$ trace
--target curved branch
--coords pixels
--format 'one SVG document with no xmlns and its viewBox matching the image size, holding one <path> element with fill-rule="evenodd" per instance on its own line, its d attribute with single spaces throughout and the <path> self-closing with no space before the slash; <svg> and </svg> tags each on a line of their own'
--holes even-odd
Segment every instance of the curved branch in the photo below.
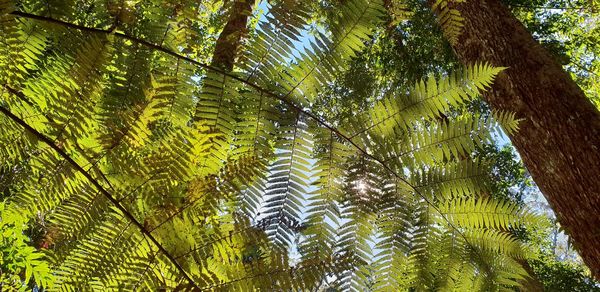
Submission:
<svg viewBox="0 0 600 292">
<path fill-rule="evenodd" d="M 15 115 L 8 109 L 1 105 L 0 106 L 0 112 L 24 128 L 32 134 L 38 139 L 52 148 L 79 172 L 91 183 L 106 197 L 125 215 L 131 222 L 137 226 L 142 233 L 154 243 L 157 247 L 175 266 L 181 273 L 186 280 L 190 282 L 195 288 L 200 289 L 183 268 L 176 260 L 158 241 L 152 234 L 148 232 L 140 222 L 136 220 L 134 216 L 109 193 L 105 188 L 100 185 L 96 179 L 95 179 L 67 154 L 49 138 L 36 130 L 24 121 Z"/>
</svg>

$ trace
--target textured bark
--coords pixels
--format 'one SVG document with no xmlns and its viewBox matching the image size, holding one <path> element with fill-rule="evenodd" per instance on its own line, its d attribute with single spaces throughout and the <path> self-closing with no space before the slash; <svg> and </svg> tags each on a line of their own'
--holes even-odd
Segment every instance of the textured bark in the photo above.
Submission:
<svg viewBox="0 0 600 292">
<path fill-rule="evenodd" d="M 252 13 L 252 5 L 254 4 L 254 0 L 236 0 L 231 8 L 229 18 L 222 32 L 217 40 L 211 63 L 211 65 L 225 70 L 227 72 L 232 71 L 238 50 L 242 40 L 244 39 L 248 32 L 247 26 L 248 18 Z"/>
<path fill-rule="evenodd" d="M 493 109 L 515 112 L 519 118 L 523 118 L 519 131 L 510 137 L 528 170 L 555 212 L 561 224 L 572 239 L 581 256 L 596 278 L 600 278 L 600 114 L 557 61 L 536 42 L 522 24 L 497 0 L 470 0 L 456 5 L 464 18 L 464 28 L 459 40 L 453 47 L 462 62 L 468 64 L 484 61 L 496 66 L 509 67 L 496 79 L 491 91 L 484 96 Z"/>
</svg>

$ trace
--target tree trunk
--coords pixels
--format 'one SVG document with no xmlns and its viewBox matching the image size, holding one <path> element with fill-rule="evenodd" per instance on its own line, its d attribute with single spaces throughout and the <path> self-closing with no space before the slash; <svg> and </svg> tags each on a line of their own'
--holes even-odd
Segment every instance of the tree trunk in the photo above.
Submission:
<svg viewBox="0 0 600 292">
<path fill-rule="evenodd" d="M 254 4 L 254 0 L 236 0 L 231 8 L 229 18 L 217 40 L 211 63 L 211 65 L 229 72 L 233 70 L 234 63 L 238 50 L 240 44 L 248 32 L 247 27 L 248 18 L 252 13 L 252 5 Z"/>
<path fill-rule="evenodd" d="M 596 278 L 600 280 L 600 113 L 565 71 L 557 61 L 536 42 L 522 24 L 497 0 L 469 0 L 464 3 L 458 3 L 455 8 L 459 10 L 464 18 L 464 27 L 458 42 L 453 47 L 462 62 L 468 64 L 484 61 L 496 66 L 508 67 L 496 80 L 490 92 L 485 94 L 485 98 L 493 109 L 515 112 L 519 118 L 525 119 L 520 124 L 520 130 L 510 137 L 528 170 L 555 212 L 560 223 L 573 240 L 581 256 Z"/>
<path fill-rule="evenodd" d="M 218 69 L 218 72 L 229 73 L 233 71 L 235 61 L 238 54 L 239 48 L 248 31 L 247 25 L 249 16 L 252 15 L 252 8 L 255 0 L 235 0 L 229 10 L 227 21 L 216 42 L 211 62 L 211 67 Z M 224 91 L 222 83 L 219 88 L 212 85 L 205 85 L 204 90 L 216 92 Z M 196 121 L 199 119 L 199 115 L 202 110 L 202 103 L 197 103 L 195 113 L 192 120 Z M 222 76 L 224 83 L 228 78 Z"/>
</svg>

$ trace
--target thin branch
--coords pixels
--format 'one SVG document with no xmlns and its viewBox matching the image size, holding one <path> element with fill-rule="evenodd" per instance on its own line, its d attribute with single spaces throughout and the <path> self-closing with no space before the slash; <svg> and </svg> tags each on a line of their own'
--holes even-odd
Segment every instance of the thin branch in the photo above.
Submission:
<svg viewBox="0 0 600 292">
<path fill-rule="evenodd" d="M 9 92 L 16 96 L 24 102 L 34 108 L 37 108 L 37 106 L 33 104 L 25 94 L 5 84 L 3 87 L 5 89 Z M 106 182 L 109 186 L 110 188 L 114 190 L 114 188 L 108 179 L 103 172 L 101 172 L 99 168 L 94 166 L 97 163 L 93 163 L 88 170 L 88 171 L 94 168 Z M 57 124 L 56 123 L 49 115 L 45 113 L 42 113 L 38 115 L 43 115 L 48 121 L 49 122 L 53 124 Z M 85 155 L 85 154 L 83 150 L 75 141 L 75 145 L 82 154 Z M 30 118 L 26 116 L 23 120 L 27 118 Z M 96 162 L 100 161 L 98 159 Z M 66 129 L 66 124 L 65 127 Z"/>
<path fill-rule="evenodd" d="M 15 115 L 8 109 L 1 105 L 0 106 L 0 112 L 24 128 L 32 134 L 38 139 L 48 145 L 68 162 L 87 179 L 105 196 L 134 224 L 139 228 L 141 232 L 153 242 L 158 248 L 175 266 L 182 274 L 195 288 L 200 289 L 183 268 L 175 259 L 158 241 L 154 236 L 147 231 L 141 223 L 137 221 L 133 215 L 122 205 L 101 185 L 87 172 L 76 162 L 58 146 L 49 138 L 36 130 L 24 121 Z"/>
</svg>

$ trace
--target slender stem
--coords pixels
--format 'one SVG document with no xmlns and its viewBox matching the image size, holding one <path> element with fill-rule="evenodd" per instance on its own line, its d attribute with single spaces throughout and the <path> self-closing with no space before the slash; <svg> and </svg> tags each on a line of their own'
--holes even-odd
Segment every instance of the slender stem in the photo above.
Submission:
<svg viewBox="0 0 600 292">
<path fill-rule="evenodd" d="M 158 248 L 175 266 L 181 273 L 195 288 L 200 289 L 183 268 L 175 259 L 158 241 L 152 234 L 148 232 L 140 222 L 122 205 L 95 179 L 67 154 L 49 138 L 36 130 L 24 121 L 15 115 L 8 109 L 1 105 L 0 106 L 0 112 L 24 128 L 32 134 L 38 139 L 48 145 L 67 161 L 78 171 L 118 208 L 129 220 L 139 228 L 141 232 L 153 242 Z"/>
</svg>

